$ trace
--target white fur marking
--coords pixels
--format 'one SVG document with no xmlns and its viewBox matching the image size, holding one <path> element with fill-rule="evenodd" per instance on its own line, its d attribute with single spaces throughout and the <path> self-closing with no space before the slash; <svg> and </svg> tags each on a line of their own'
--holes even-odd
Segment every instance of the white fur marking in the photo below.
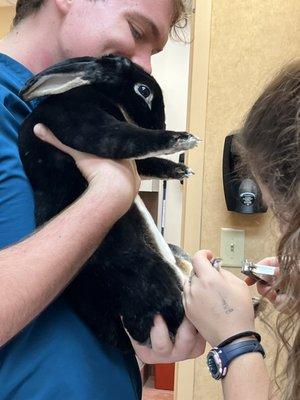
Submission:
<svg viewBox="0 0 300 400">
<path fill-rule="evenodd" d="M 142 215 L 145 223 L 148 227 L 150 233 L 151 233 L 154 240 L 157 246 L 157 248 L 162 257 L 170 264 L 181 282 L 184 282 L 185 278 L 183 273 L 180 269 L 176 264 L 176 261 L 172 252 L 159 231 L 150 214 L 142 200 L 138 195 L 134 202 Z"/>
<path fill-rule="evenodd" d="M 132 118 L 131 118 L 127 112 L 122 106 L 118 104 L 118 106 L 126 122 L 136 125 L 136 124 Z"/>
<path fill-rule="evenodd" d="M 187 139 L 183 140 L 181 139 L 171 148 L 162 149 L 140 156 L 139 156 L 134 159 L 143 159 L 156 156 L 172 154 L 176 153 L 180 151 L 187 150 L 191 149 L 197 146 L 199 141 L 196 137 L 192 136 Z"/>
</svg>

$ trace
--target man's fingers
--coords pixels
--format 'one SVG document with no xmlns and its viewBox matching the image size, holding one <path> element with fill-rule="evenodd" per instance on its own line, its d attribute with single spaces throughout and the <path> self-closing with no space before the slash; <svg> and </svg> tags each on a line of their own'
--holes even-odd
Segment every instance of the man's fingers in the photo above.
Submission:
<svg viewBox="0 0 300 400">
<path fill-rule="evenodd" d="M 187 319 L 189 318 L 184 317 L 183 321 L 179 327 L 176 336 L 176 338 L 178 338 L 182 341 L 186 342 L 187 344 L 190 340 L 190 342 L 194 342 L 195 334 L 196 336 L 197 331 L 193 324 Z"/>
<path fill-rule="evenodd" d="M 167 363 L 184 360 L 185 359 L 198 357 L 205 351 L 205 341 L 188 319 L 184 318 L 183 322 L 179 328 L 175 339 L 175 343 L 172 342 L 169 336 L 169 332 L 166 323 L 160 315 L 157 315 L 154 320 L 154 325 L 150 333 L 152 348 L 140 344 L 136 341 L 127 333 L 137 355 L 141 360 L 149 364 L 160 363 Z"/>
<path fill-rule="evenodd" d="M 173 344 L 169 336 L 169 333 L 168 328 L 165 322 L 161 316 L 160 315 L 156 315 L 154 319 L 154 325 L 151 330 L 150 333 L 151 342 L 153 351 L 163 356 L 164 355 L 171 353 L 173 348 Z"/>
<path fill-rule="evenodd" d="M 151 364 L 152 363 L 151 352 L 152 354 L 152 349 L 146 346 L 139 343 L 134 339 L 131 336 L 128 331 L 125 327 L 123 323 L 123 319 L 121 316 L 121 322 L 122 320 L 123 327 L 127 334 L 131 342 L 133 347 L 136 354 L 143 362 Z"/>
<path fill-rule="evenodd" d="M 138 176 L 138 172 L 136 162 L 134 160 L 130 160 L 131 165 L 133 172 L 136 176 Z"/>
<path fill-rule="evenodd" d="M 185 317 L 178 329 L 175 340 L 175 353 L 182 354 L 183 354 L 183 358 L 184 357 L 192 358 L 192 354 L 198 339 L 197 335 L 197 331 L 196 329 L 190 321 Z"/>
<path fill-rule="evenodd" d="M 43 125 L 44 124 L 38 123 L 40 124 L 35 125 L 33 129 L 35 135 L 43 141 L 48 143 L 67 154 L 71 156 L 75 161 L 78 166 L 84 159 L 84 163 L 91 163 L 89 162 L 94 159 L 96 160 L 100 158 L 92 154 L 88 154 L 83 152 L 81 152 L 63 144 L 53 133 L 50 129 Z M 131 167 L 134 168 L 134 163 Z"/>
<path fill-rule="evenodd" d="M 35 135 L 43 141 L 47 142 L 48 143 L 67 154 L 74 158 L 76 160 L 80 158 L 80 152 L 65 145 L 55 136 L 51 130 L 44 125 L 40 123 L 36 125 L 35 125 L 33 129 Z"/>
<path fill-rule="evenodd" d="M 131 337 L 127 332 L 128 335 L 133 347 L 136 354 L 144 363 L 151 364 L 153 363 L 152 352 L 152 351 L 149 347 L 140 344 Z"/>
<path fill-rule="evenodd" d="M 44 125 L 40 123 L 36 125 L 35 125 L 33 129 L 35 135 L 43 141 L 45 141 L 54 146 L 58 148 L 59 148 L 62 146 L 64 146 L 55 136 L 51 130 L 49 129 Z"/>
<path fill-rule="evenodd" d="M 198 333 L 195 339 L 196 339 L 196 342 L 193 349 L 190 354 L 190 358 L 195 358 L 200 356 L 205 352 L 206 342 L 204 338 L 202 337 L 200 333 Z"/>
<path fill-rule="evenodd" d="M 193 358 L 199 357 L 204 351 L 206 342 L 191 322 L 185 317 L 177 332 L 175 344 L 175 354 L 181 354 L 182 359 Z"/>
</svg>

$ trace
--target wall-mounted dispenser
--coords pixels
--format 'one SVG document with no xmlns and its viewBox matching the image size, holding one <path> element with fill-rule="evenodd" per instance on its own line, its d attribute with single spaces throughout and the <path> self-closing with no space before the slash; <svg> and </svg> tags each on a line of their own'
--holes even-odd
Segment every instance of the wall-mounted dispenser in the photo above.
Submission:
<svg viewBox="0 0 300 400">
<path fill-rule="evenodd" d="M 263 213 L 267 211 L 267 208 L 263 202 L 260 190 L 255 182 L 249 177 L 240 177 L 237 168 L 239 164 L 239 157 L 237 153 L 234 149 L 233 140 L 234 135 L 232 134 L 225 138 L 223 156 L 223 185 L 227 208 L 230 211 L 247 214 L 259 213 Z"/>
</svg>

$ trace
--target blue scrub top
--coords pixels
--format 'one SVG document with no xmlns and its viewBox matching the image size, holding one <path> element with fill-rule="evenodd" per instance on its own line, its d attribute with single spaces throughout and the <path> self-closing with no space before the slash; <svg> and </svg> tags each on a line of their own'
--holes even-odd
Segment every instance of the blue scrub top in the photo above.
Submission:
<svg viewBox="0 0 300 400">
<path fill-rule="evenodd" d="M 136 400 L 141 398 L 141 387 L 139 370 L 133 353 L 124 355 L 116 349 L 99 342 L 63 299 L 60 298 L 53 303 L 37 318 L 12 340 L 0 350 L 0 400 L 7 400 L 97 400 Z M 34 231 L 35 226 L 33 197 L 30 185 L 24 173 L 18 151 L 17 140 L 19 127 L 23 120 L 34 107 L 36 102 L 25 103 L 18 96 L 19 90 L 32 75 L 26 68 L 6 55 L 0 54 L 0 248 L 15 242 Z"/>
</svg>

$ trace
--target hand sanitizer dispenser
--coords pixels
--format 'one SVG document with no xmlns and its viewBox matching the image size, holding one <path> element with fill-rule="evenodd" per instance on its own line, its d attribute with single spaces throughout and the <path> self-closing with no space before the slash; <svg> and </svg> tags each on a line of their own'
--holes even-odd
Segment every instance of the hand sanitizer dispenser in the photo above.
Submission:
<svg viewBox="0 0 300 400">
<path fill-rule="evenodd" d="M 233 140 L 234 135 L 232 134 L 225 138 L 223 157 L 223 184 L 225 197 L 227 208 L 230 211 L 246 214 L 263 213 L 267 211 L 267 208 L 263 202 L 260 190 L 255 181 L 250 178 L 252 177 L 244 177 L 240 176 L 238 171 L 239 157 L 237 153 L 234 149 Z"/>
</svg>

